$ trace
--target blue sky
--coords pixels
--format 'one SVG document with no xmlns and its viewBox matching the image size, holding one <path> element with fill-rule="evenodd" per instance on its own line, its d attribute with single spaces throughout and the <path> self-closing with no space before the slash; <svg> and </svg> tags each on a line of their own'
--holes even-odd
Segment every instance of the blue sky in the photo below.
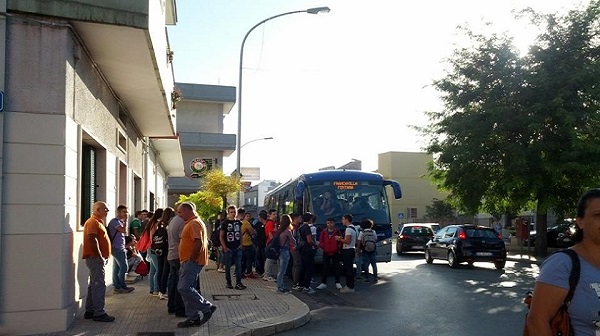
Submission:
<svg viewBox="0 0 600 336">
<path fill-rule="evenodd" d="M 425 144 L 408 125 L 425 125 L 428 121 L 422 112 L 442 109 L 437 92 L 431 88 L 432 81 L 443 76 L 446 66 L 442 61 L 450 55 L 455 46 L 465 44 L 464 38 L 456 34 L 455 26 L 466 23 L 475 31 L 508 31 L 524 49 L 535 35 L 535 30 L 514 19 L 511 10 L 530 6 L 542 12 L 557 12 L 581 3 L 575 0 L 512 0 L 502 1 L 480 0 L 425 0 L 412 2 L 392 0 L 359 1 L 355 0 L 304 1 L 294 0 L 177 0 L 178 24 L 168 29 L 170 44 L 175 53 L 175 78 L 177 82 L 238 86 L 239 53 L 243 37 L 253 25 L 273 15 L 290 11 L 326 6 L 331 8 L 331 13 L 315 15 L 301 13 L 277 18 L 258 27 L 249 36 L 244 49 L 243 82 L 242 143 L 258 138 L 273 136 L 274 140 L 253 142 L 242 149 L 242 167 L 261 167 L 261 180 L 267 179 L 283 181 L 325 166 L 339 166 L 354 159 L 363 160 L 363 170 L 377 170 L 377 154 L 392 151 L 420 151 Z M 237 134 L 237 105 L 224 119 L 225 133 Z M 227 174 L 236 168 L 236 152 L 224 160 L 224 170 Z"/>
</svg>

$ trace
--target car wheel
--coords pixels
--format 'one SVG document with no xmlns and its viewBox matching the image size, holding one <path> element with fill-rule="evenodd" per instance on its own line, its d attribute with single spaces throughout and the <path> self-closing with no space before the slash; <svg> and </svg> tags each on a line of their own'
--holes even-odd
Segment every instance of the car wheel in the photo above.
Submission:
<svg viewBox="0 0 600 336">
<path fill-rule="evenodd" d="M 433 259 L 429 250 L 426 249 L 425 252 L 425 259 L 426 263 L 431 264 L 433 261 Z"/>
<path fill-rule="evenodd" d="M 448 253 L 448 263 L 451 268 L 456 268 L 458 265 L 458 261 L 455 254 L 451 249 Z"/>
<path fill-rule="evenodd" d="M 499 262 L 494 262 L 496 269 L 501 270 L 505 267 L 505 265 L 506 261 L 497 261 Z"/>
<path fill-rule="evenodd" d="M 396 252 L 399 257 L 401 255 L 403 251 L 401 246 L 402 245 L 397 243 L 396 246 Z"/>
</svg>

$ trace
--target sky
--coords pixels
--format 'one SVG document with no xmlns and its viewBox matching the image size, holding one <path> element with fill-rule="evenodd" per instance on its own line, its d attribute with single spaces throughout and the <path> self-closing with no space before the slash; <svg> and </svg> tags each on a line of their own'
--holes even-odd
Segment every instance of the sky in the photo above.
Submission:
<svg viewBox="0 0 600 336">
<path fill-rule="evenodd" d="M 443 77 L 448 67 L 444 60 L 450 56 L 455 48 L 467 44 L 463 35 L 456 30 L 457 25 L 466 25 L 476 32 L 506 32 L 514 37 L 516 46 L 525 51 L 536 35 L 536 28 L 514 18 L 513 10 L 529 7 L 543 13 L 563 12 L 580 4 L 580 0 L 428 0 L 414 1 L 382 0 L 304 0 L 177 0 L 177 25 L 168 28 L 169 42 L 175 53 L 174 68 L 176 82 L 231 86 L 238 87 L 238 73 L 242 40 L 251 27 L 269 17 L 286 12 L 326 6 L 331 9 L 330 13 L 314 15 L 303 13 L 288 15 L 271 20 L 259 26 L 250 33 L 244 46 L 241 143 L 271 136 L 273 140 L 254 141 L 241 149 L 241 167 L 260 167 L 260 180 L 274 180 L 282 182 L 327 166 L 340 166 L 355 159 L 361 160 L 363 171 L 377 170 L 378 154 L 394 151 L 421 152 L 426 144 L 421 136 L 409 126 L 426 126 L 429 122 L 424 112 L 442 110 L 439 94 L 432 86 L 432 82 Z M 238 115 L 237 105 L 224 117 L 224 134 L 237 134 Z M 236 152 L 223 160 L 223 171 L 229 175 L 236 167 Z"/>
</svg>

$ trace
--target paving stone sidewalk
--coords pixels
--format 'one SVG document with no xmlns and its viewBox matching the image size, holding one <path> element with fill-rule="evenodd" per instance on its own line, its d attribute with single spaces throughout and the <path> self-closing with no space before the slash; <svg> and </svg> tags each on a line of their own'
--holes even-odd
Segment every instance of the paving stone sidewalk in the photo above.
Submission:
<svg viewBox="0 0 600 336">
<path fill-rule="evenodd" d="M 147 277 L 133 284 L 135 291 L 128 294 L 112 294 L 112 287 L 108 288 L 106 296 L 106 311 L 117 319 L 111 323 L 96 322 L 84 319 L 82 310 L 67 332 L 46 334 L 48 336 L 128 335 L 151 336 L 188 335 L 268 335 L 302 326 L 310 320 L 310 312 L 308 306 L 292 295 L 276 294 L 276 284 L 258 279 L 243 279 L 244 284 L 249 288 L 244 290 L 226 289 L 224 273 L 217 272 L 213 262 L 201 272 L 201 292 L 214 304 L 218 307 L 214 315 L 208 323 L 200 327 L 178 328 L 176 323 L 186 319 L 167 314 L 167 300 L 159 300 L 158 296 L 150 296 Z"/>
</svg>

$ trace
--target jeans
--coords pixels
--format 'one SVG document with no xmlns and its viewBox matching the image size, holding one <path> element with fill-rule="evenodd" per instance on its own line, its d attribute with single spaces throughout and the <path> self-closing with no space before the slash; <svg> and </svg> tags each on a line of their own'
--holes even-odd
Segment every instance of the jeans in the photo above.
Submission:
<svg viewBox="0 0 600 336">
<path fill-rule="evenodd" d="M 177 288 L 179 280 L 180 262 L 178 258 L 173 260 L 168 260 L 170 270 L 168 278 L 168 299 L 167 303 L 168 313 L 185 313 L 185 307 L 180 293 Z"/>
<path fill-rule="evenodd" d="M 301 261 L 301 267 L 302 271 L 301 272 L 300 285 L 306 288 L 311 287 L 311 280 L 313 275 L 314 269 L 314 258 L 316 250 L 309 246 L 306 246 L 300 249 Z"/>
<path fill-rule="evenodd" d="M 327 279 L 330 273 L 331 269 L 333 269 L 335 280 L 336 283 L 340 283 L 340 275 L 339 268 L 340 254 L 336 252 L 334 255 L 330 256 L 326 254 L 323 254 L 323 264 L 322 283 L 327 284 Z"/>
<path fill-rule="evenodd" d="M 355 249 L 342 249 L 341 255 L 345 272 L 346 280 L 346 286 L 351 289 L 353 289 L 355 285 L 355 273 L 353 269 L 354 265 Z"/>
<path fill-rule="evenodd" d="M 149 288 L 150 292 L 159 292 L 160 289 L 159 284 L 157 273 L 158 267 L 158 258 L 154 252 L 152 252 L 149 248 L 147 255 L 147 261 L 148 259 L 150 265 L 149 276 Z"/>
<path fill-rule="evenodd" d="M 356 271 L 356 276 L 360 276 L 363 270 L 363 258 L 362 253 L 360 254 L 357 253 L 355 257 Z"/>
<path fill-rule="evenodd" d="M 255 269 L 258 274 L 263 274 L 265 270 L 265 259 L 266 261 L 265 247 L 257 247 L 259 246 L 255 247 Z"/>
<path fill-rule="evenodd" d="M 252 268 L 254 261 L 254 247 L 255 246 L 252 245 L 248 246 L 242 246 L 243 261 L 243 265 L 244 273 L 247 274 L 251 274 L 252 272 Z"/>
<path fill-rule="evenodd" d="M 369 277 L 368 266 L 371 265 L 373 271 L 373 275 L 376 280 L 378 271 L 377 273 L 376 255 L 377 255 L 376 251 L 372 251 L 374 252 L 363 252 L 364 260 L 364 267 L 366 274 L 365 276 L 367 280 Z"/>
<path fill-rule="evenodd" d="M 286 248 L 282 247 L 280 251 L 279 259 L 279 267 L 277 277 L 277 286 L 278 290 L 285 290 L 285 288 L 284 279 L 288 263 L 289 263 L 290 256 L 290 252 L 289 248 Z"/>
<path fill-rule="evenodd" d="M 232 284 L 231 279 L 231 267 L 234 262 L 235 264 L 235 270 L 236 284 L 241 284 L 242 262 L 241 264 L 242 258 L 242 249 L 238 248 L 234 250 L 230 250 L 224 253 L 225 275 L 227 284 L 230 285 Z"/>
<path fill-rule="evenodd" d="M 126 251 L 121 249 L 112 248 L 113 264 L 112 281 L 115 289 L 126 289 L 127 287 L 125 280 L 125 275 L 128 271 L 128 265 L 126 255 Z"/>
<path fill-rule="evenodd" d="M 274 273 L 275 268 L 274 264 L 276 263 L 276 260 L 267 258 L 265 264 L 265 268 L 264 277 L 276 277 L 275 271 Z"/>
<path fill-rule="evenodd" d="M 292 262 L 293 260 L 292 274 L 293 285 L 299 284 L 302 280 L 301 277 L 302 265 L 302 261 L 300 252 L 297 248 L 295 250 L 291 252 Z"/>
<path fill-rule="evenodd" d="M 185 312 L 188 319 L 200 319 L 200 312 L 204 313 L 208 312 L 213 305 L 198 292 L 195 287 L 195 283 L 196 283 L 200 272 L 204 266 L 188 260 L 182 263 L 181 266 L 179 275 L 178 290 L 182 297 L 185 308 Z"/>
<path fill-rule="evenodd" d="M 85 306 L 86 312 L 93 312 L 93 316 L 100 316 L 105 314 L 105 293 L 106 289 L 105 280 L 105 267 L 104 260 L 99 257 L 93 257 L 84 260 L 89 270 L 89 281 Z"/>
</svg>

